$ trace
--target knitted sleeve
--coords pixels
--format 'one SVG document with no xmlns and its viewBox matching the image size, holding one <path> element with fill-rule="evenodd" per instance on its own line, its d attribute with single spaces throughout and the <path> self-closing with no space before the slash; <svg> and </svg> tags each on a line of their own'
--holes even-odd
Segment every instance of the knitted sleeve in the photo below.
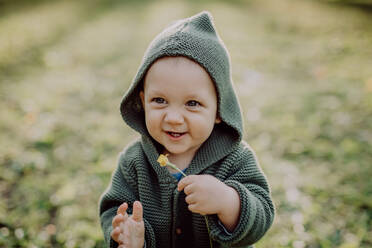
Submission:
<svg viewBox="0 0 372 248">
<path fill-rule="evenodd" d="M 136 194 L 137 190 L 136 179 L 136 173 L 130 173 L 133 171 L 133 167 L 128 166 L 128 162 L 125 161 L 125 155 L 123 152 L 120 157 L 118 166 L 113 174 L 111 182 L 108 188 L 101 197 L 99 205 L 99 209 L 101 225 L 104 235 L 105 240 L 107 247 L 111 248 L 115 248 L 119 245 L 111 238 L 112 226 L 112 221 L 117 212 L 118 207 L 123 203 L 127 202 L 129 207 L 127 211 L 130 215 L 132 212 L 132 208 L 134 201 L 139 200 Z M 155 237 L 154 232 L 151 226 L 148 221 L 144 218 L 145 230 L 145 243 L 144 247 L 149 248 L 155 248 Z M 126 173 L 122 173 L 124 169 Z"/>
<path fill-rule="evenodd" d="M 241 207 L 239 221 L 235 229 L 231 234 L 227 233 L 219 223 L 217 215 L 211 215 L 207 217 L 211 228 L 211 238 L 224 245 L 230 247 L 240 247 L 254 244 L 264 235 L 271 225 L 273 221 L 275 212 L 273 203 L 270 196 L 270 190 L 266 178 L 258 165 L 257 161 L 254 154 L 247 144 L 243 147 L 239 156 L 230 156 L 234 157 L 224 165 L 233 168 L 237 169 L 223 181 L 224 183 L 233 188 L 238 192 L 241 203 Z"/>
</svg>

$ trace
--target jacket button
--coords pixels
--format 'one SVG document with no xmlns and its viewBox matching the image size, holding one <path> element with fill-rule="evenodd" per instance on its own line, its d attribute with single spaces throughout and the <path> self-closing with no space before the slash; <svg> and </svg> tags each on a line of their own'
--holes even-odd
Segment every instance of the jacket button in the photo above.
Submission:
<svg viewBox="0 0 372 248">
<path fill-rule="evenodd" d="M 182 231 L 180 228 L 176 228 L 176 234 L 179 235 L 183 232 Z"/>
</svg>

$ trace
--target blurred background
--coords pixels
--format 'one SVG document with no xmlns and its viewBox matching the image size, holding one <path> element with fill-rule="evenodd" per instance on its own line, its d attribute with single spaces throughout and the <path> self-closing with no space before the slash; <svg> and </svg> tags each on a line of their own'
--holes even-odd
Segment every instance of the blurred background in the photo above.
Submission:
<svg viewBox="0 0 372 248">
<path fill-rule="evenodd" d="M 341 248 L 372 247 L 372 1 L 273 0 L 189 1 L 185 0 L 169 1 L 82 0 L 60 1 L 26 0 L 20 1 L 0 0 L 0 247 L 84 247 L 104 247 L 98 215 L 98 199 L 109 183 L 111 174 L 116 167 L 118 154 L 137 134 L 125 125 L 119 113 L 120 100 L 135 74 L 147 45 L 170 21 L 194 15 L 202 10 L 209 10 L 214 17 L 217 28 L 231 55 L 234 83 L 241 102 L 245 124 L 245 138 L 255 151 L 272 187 L 272 195 L 278 212 L 272 228 L 258 244 L 258 248 L 286 247 L 303 248 Z"/>
</svg>

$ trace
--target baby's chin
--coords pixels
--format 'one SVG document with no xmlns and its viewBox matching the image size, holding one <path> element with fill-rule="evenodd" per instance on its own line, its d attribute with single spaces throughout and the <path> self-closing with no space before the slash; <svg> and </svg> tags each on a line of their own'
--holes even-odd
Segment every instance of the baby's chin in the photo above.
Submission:
<svg viewBox="0 0 372 248">
<path fill-rule="evenodd" d="M 172 156 L 185 156 L 189 155 L 194 156 L 194 155 L 198 148 L 191 147 L 193 148 L 188 147 L 166 146 L 165 145 L 164 154 L 168 154 Z"/>
<path fill-rule="evenodd" d="M 166 147 L 165 146 L 164 153 L 166 154 L 178 156 L 178 155 L 182 155 L 186 153 L 186 151 L 187 150 L 178 148 L 170 147 L 172 148 Z"/>
</svg>

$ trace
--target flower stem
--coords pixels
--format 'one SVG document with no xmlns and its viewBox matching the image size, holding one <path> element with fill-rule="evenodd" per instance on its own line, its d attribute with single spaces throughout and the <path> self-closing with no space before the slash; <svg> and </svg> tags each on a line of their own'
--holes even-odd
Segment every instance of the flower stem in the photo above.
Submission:
<svg viewBox="0 0 372 248">
<path fill-rule="evenodd" d="M 208 231 L 209 243 L 210 241 L 210 247 L 213 248 L 212 241 L 210 237 L 210 230 L 208 222 L 207 217 L 208 216 L 204 215 L 205 220 L 207 229 Z M 170 162 L 168 160 L 167 162 L 167 166 L 169 166 L 174 169 L 178 171 L 185 177 L 186 177 L 186 174 L 176 166 Z"/>
<path fill-rule="evenodd" d="M 169 166 L 174 169 L 181 173 L 185 178 L 186 176 L 186 174 L 175 165 L 168 161 L 167 164 L 167 166 Z"/>
<path fill-rule="evenodd" d="M 212 240 L 211 239 L 210 234 L 210 230 L 207 217 L 208 216 L 204 215 L 205 220 L 207 229 L 208 230 L 208 234 L 210 243 L 210 247 L 213 248 Z"/>
<path fill-rule="evenodd" d="M 168 166 L 175 170 L 176 170 L 182 174 L 182 176 L 186 177 L 186 174 L 175 165 L 170 162 L 167 157 L 169 155 L 165 154 L 167 155 L 160 155 L 157 161 L 158 163 L 159 161 L 160 166 L 165 167 L 163 166 Z M 208 222 L 207 217 L 208 216 L 204 215 L 205 220 L 207 229 L 208 230 L 208 234 L 210 243 L 210 247 L 213 248 L 212 240 L 211 239 L 210 234 L 210 230 Z"/>
</svg>

